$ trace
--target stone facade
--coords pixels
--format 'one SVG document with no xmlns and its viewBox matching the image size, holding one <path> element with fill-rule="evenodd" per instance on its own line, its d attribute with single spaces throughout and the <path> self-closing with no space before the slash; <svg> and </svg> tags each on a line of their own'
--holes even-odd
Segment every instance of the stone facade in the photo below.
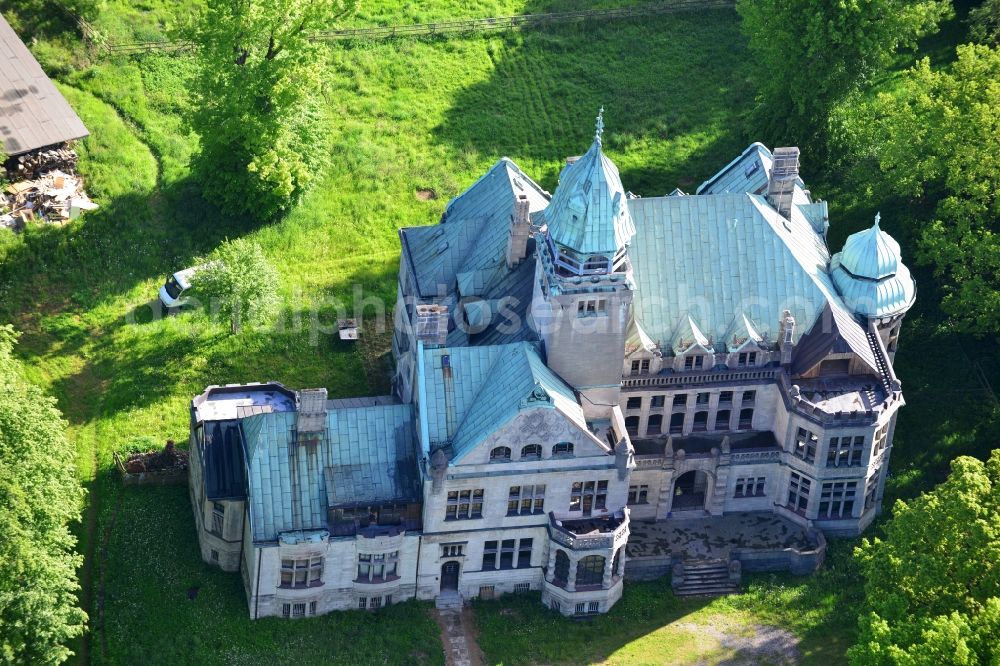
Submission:
<svg viewBox="0 0 1000 666">
<path fill-rule="evenodd" d="M 325 393 L 291 391 L 277 384 L 211 387 L 192 403 L 191 496 L 203 559 L 226 570 L 242 572 L 251 616 L 299 617 L 348 608 L 372 609 L 407 599 L 491 597 L 511 592 L 539 591 L 544 604 L 568 616 L 605 612 L 620 598 L 627 570 L 639 579 L 666 573 L 680 561 L 674 553 L 627 565 L 626 547 L 642 521 L 721 520 L 743 512 L 792 523 L 811 535 L 803 547 L 734 548 L 722 572 L 784 568 L 803 574 L 823 562 L 824 534 L 857 535 L 879 514 L 901 393 L 892 365 L 902 319 L 916 292 L 893 241 L 877 227 L 853 236 L 833 258 L 826 247 L 827 205 L 813 201 L 797 176 L 798 152 L 753 145 L 693 194 L 638 200 L 623 189 L 616 168 L 602 152 L 600 120 L 594 143 L 584 156 L 570 159 L 553 196 L 505 159 L 450 205 L 438 226 L 404 230 L 393 343 L 396 368 L 394 396 L 325 402 Z M 679 279 L 689 300 L 677 303 Z M 653 253 L 645 245 L 672 241 Z"/>
</svg>

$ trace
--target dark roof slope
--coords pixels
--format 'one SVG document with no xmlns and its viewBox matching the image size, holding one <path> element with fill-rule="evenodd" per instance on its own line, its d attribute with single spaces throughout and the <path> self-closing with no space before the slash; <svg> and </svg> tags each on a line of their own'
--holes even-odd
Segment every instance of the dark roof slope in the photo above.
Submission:
<svg viewBox="0 0 1000 666">
<path fill-rule="evenodd" d="M 0 15 L 0 137 L 3 141 L 2 150 L 10 157 L 44 147 L 87 136 L 89 132 L 76 114 L 8 23 Z"/>
</svg>

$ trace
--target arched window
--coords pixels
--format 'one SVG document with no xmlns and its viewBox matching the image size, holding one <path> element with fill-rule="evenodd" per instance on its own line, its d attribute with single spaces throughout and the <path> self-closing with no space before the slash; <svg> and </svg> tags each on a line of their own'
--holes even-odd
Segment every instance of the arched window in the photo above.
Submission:
<svg viewBox="0 0 1000 666">
<path fill-rule="evenodd" d="M 619 569 L 621 560 L 621 555 L 623 548 L 619 548 L 615 553 L 613 560 L 612 567 L 612 575 L 620 575 Z"/>
<path fill-rule="evenodd" d="M 541 459 L 542 451 L 541 445 L 535 444 L 524 446 L 521 451 L 521 459 L 535 459 L 533 460 Z"/>
<path fill-rule="evenodd" d="M 490 453 L 490 461 L 510 461 L 511 457 L 511 449 L 508 447 L 502 446 L 493 448 Z"/>
<path fill-rule="evenodd" d="M 753 415 L 754 410 L 751 408 L 747 408 L 740 411 L 738 428 L 741 430 L 747 430 L 752 429 Z"/>
<path fill-rule="evenodd" d="M 552 451 L 552 456 L 557 456 L 561 455 L 566 456 L 571 456 L 574 452 L 574 445 L 569 442 L 560 442 L 553 446 Z"/>
<path fill-rule="evenodd" d="M 576 583 L 577 587 L 584 586 L 602 585 L 605 563 L 605 559 L 603 556 L 591 555 L 580 560 L 577 565 Z"/>
<path fill-rule="evenodd" d="M 647 435 L 655 435 L 660 434 L 662 430 L 663 416 L 660 414 L 656 414 L 649 417 L 647 427 Z"/>
<path fill-rule="evenodd" d="M 564 550 L 557 550 L 555 562 L 554 577 L 555 583 L 561 586 L 565 586 L 569 575 L 570 560 Z"/>
<path fill-rule="evenodd" d="M 640 418 L 639 416 L 630 416 L 625 419 L 626 430 L 630 436 L 637 436 L 638 434 Z"/>
<path fill-rule="evenodd" d="M 683 412 L 678 412 L 671 415 L 670 426 L 670 434 L 682 434 L 684 425 L 685 415 Z"/>
<path fill-rule="evenodd" d="M 697 411 L 694 416 L 693 431 L 698 432 L 707 431 L 708 411 Z"/>
</svg>

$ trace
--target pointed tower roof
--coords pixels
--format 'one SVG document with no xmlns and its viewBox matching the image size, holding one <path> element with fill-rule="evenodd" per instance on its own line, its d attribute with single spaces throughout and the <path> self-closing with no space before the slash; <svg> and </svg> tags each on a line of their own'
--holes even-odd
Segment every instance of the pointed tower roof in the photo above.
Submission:
<svg viewBox="0 0 1000 666">
<path fill-rule="evenodd" d="M 831 259 L 831 273 L 835 285 L 847 306 L 856 314 L 866 317 L 888 317 L 905 313 L 912 304 L 915 297 L 916 287 L 908 269 L 901 261 L 899 244 L 889 235 L 880 229 L 880 218 L 877 214 L 873 228 L 850 235 L 842 250 Z"/>
<path fill-rule="evenodd" d="M 626 202 L 626 197 L 617 167 L 602 153 L 603 107 L 597 118 L 595 137 L 590 149 L 578 160 L 565 168 L 551 202 L 544 213 L 549 235 L 555 243 L 582 256 L 606 255 L 609 259 L 630 241 L 635 233 L 635 227 Z"/>
</svg>

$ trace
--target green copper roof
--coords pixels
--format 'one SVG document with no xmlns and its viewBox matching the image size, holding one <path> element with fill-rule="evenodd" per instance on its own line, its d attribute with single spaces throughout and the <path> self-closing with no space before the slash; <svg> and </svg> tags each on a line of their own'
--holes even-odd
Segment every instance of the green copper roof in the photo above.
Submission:
<svg viewBox="0 0 1000 666">
<path fill-rule="evenodd" d="M 872 228 L 850 235 L 843 250 L 835 255 L 831 262 L 831 273 L 835 284 L 846 305 L 854 312 L 865 317 L 888 317 L 905 313 L 913 303 L 916 291 L 915 283 L 908 269 L 901 261 L 899 245 L 890 235 L 880 229 L 878 216 Z"/>
<path fill-rule="evenodd" d="M 424 349 L 423 376 L 424 395 L 420 397 L 420 418 L 426 420 L 430 448 L 451 445 L 453 459 L 459 459 L 523 408 L 557 408 L 584 428 L 583 412 L 572 390 L 542 362 L 534 343 L 521 342 L 513 344 L 471 347 Z"/>
<path fill-rule="evenodd" d="M 840 265 L 856 277 L 878 280 L 894 275 L 901 261 L 900 248 L 898 244 L 891 236 L 880 229 L 880 216 L 876 216 L 875 225 L 868 229 L 849 236 L 840 255 Z"/>
<path fill-rule="evenodd" d="M 328 506 L 419 498 L 412 404 L 382 404 L 377 405 L 328 410 L 325 437 L 316 445 L 296 445 L 293 440 L 297 416 L 295 412 L 264 413 L 244 418 L 242 422 L 247 450 L 250 518 L 254 541 L 273 541 L 279 533 L 291 530 L 326 528 Z"/>
<path fill-rule="evenodd" d="M 548 226 L 548 233 L 554 242 L 582 256 L 604 255 L 610 259 L 620 249 L 629 243 L 635 230 L 617 167 L 602 152 L 601 135 L 603 120 L 599 115 L 597 135 L 589 150 L 578 160 L 564 168 L 551 202 L 544 212 L 544 219 Z"/>
</svg>

